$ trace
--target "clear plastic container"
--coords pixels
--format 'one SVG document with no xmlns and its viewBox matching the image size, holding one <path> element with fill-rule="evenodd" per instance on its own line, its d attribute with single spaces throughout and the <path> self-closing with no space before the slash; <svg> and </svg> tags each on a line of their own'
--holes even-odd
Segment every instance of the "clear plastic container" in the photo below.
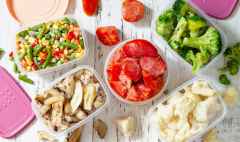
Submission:
<svg viewBox="0 0 240 142">
<path fill-rule="evenodd" d="M 202 80 L 206 81 L 210 86 L 212 88 L 218 92 L 222 92 L 219 90 L 221 90 L 219 84 L 215 82 L 216 81 L 210 79 L 206 76 L 199 76 L 187 81 L 169 93 L 169 95 L 164 98 L 154 106 L 151 108 L 150 108 L 147 116 L 148 120 L 148 123 L 157 131 L 155 132 L 159 132 L 160 130 L 157 124 L 156 119 L 155 117 L 154 119 L 154 114 L 157 110 L 158 103 L 159 104 L 163 103 L 167 100 L 173 95 L 177 93 L 177 92 L 181 90 L 185 87 L 190 85 L 194 83 L 195 81 Z M 218 102 L 220 103 L 221 107 L 221 112 L 220 110 L 215 118 L 215 119 L 210 122 L 207 128 L 200 132 L 190 137 L 187 141 L 188 142 L 192 142 L 197 139 L 204 135 L 207 132 L 212 129 L 219 123 L 222 121 L 227 113 L 227 109 L 226 105 L 223 100 L 221 96 L 218 96 Z M 161 137 L 160 132 L 159 135 L 161 142 L 168 142 Z"/>
<path fill-rule="evenodd" d="M 74 16 L 70 15 L 66 15 L 49 21 L 43 22 L 38 22 L 31 25 L 26 26 L 26 25 L 21 28 L 16 34 L 26 29 L 35 25 L 41 24 L 42 23 L 46 23 L 51 21 L 55 21 L 60 19 L 64 19 L 62 18 L 67 17 L 75 19 L 77 21 L 80 28 L 80 31 L 82 35 L 84 44 L 84 55 L 80 58 L 68 61 L 69 62 L 65 63 L 56 66 L 45 68 L 47 69 L 42 69 L 34 71 L 25 71 L 22 67 L 19 60 L 16 57 L 15 61 L 19 69 L 22 73 L 29 74 L 29 73 L 34 74 L 41 74 L 50 73 L 54 71 L 60 70 L 68 67 L 74 64 L 79 63 L 87 58 L 88 54 L 88 44 L 85 30 L 81 28 L 84 26 L 82 26 L 80 21 L 79 18 L 75 18 Z M 16 42 L 16 37 L 15 35 L 13 42 L 16 45 L 13 45 L 14 49 L 13 50 L 15 56 L 16 54 L 16 47 L 17 49 Z"/>
<path fill-rule="evenodd" d="M 39 105 L 36 104 L 35 100 L 32 101 L 32 106 L 33 110 L 36 115 L 37 119 L 39 119 L 42 123 L 44 127 L 52 133 L 58 136 L 58 135 L 61 136 L 65 134 L 67 134 L 73 130 L 80 127 L 81 126 L 89 122 L 90 121 L 99 114 L 104 111 L 104 110 L 107 106 L 109 103 L 109 93 L 104 83 L 100 77 L 95 70 L 91 67 L 87 65 L 81 65 L 64 74 L 58 78 L 45 88 L 39 91 L 42 92 L 43 92 L 51 88 L 59 82 L 69 76 L 83 69 L 86 69 L 91 71 L 99 82 L 106 96 L 106 99 L 104 105 L 103 105 L 85 118 L 72 126 L 62 131 L 58 132 L 55 131 L 49 127 L 44 123 L 44 120 L 41 115 L 39 111 Z"/>
<path fill-rule="evenodd" d="M 151 24 L 151 29 L 155 38 L 157 39 L 159 43 L 163 44 L 167 49 L 169 51 L 176 57 L 184 64 L 190 68 L 191 69 L 192 69 L 192 65 L 189 63 L 176 52 L 172 49 L 166 40 L 156 32 L 156 24 L 158 17 L 164 13 L 164 12 L 172 7 L 175 2 L 175 0 L 170 0 L 169 3 L 163 6 L 165 8 L 162 8 L 158 10 L 158 14 L 156 15 L 155 16 Z M 208 68 L 208 66 L 211 66 L 211 64 L 216 64 L 218 60 L 221 56 L 223 54 L 225 47 L 226 49 L 227 43 L 227 38 L 224 32 L 214 23 L 212 19 L 208 16 L 193 3 L 189 0 L 190 1 L 187 1 L 190 5 L 196 12 L 199 16 L 203 17 L 208 23 L 210 25 L 216 28 L 220 33 L 222 41 L 222 49 L 220 54 L 219 54 L 210 61 L 205 65 L 198 71 L 199 73 Z"/>
<path fill-rule="evenodd" d="M 107 67 L 108 69 L 109 62 L 113 55 L 118 49 L 123 47 L 124 44 L 132 40 L 134 39 L 132 39 L 130 40 L 126 40 L 117 45 L 114 49 L 112 49 L 110 53 L 108 55 L 106 59 L 106 61 L 104 67 L 104 78 L 107 85 L 113 95 L 122 102 L 127 103 L 125 104 L 138 105 L 143 105 L 149 103 L 163 95 L 164 90 L 165 90 L 168 83 L 169 76 L 168 71 L 169 68 L 168 65 L 166 58 L 166 55 L 164 55 L 162 50 L 155 44 L 152 41 L 151 43 L 155 46 L 158 51 L 159 55 L 163 58 L 167 65 L 167 69 L 165 75 L 165 83 L 163 87 L 159 93 L 158 93 L 154 96 L 146 100 L 137 102 L 127 100 L 118 95 L 112 88 L 109 83 L 108 80 Z"/>
</svg>

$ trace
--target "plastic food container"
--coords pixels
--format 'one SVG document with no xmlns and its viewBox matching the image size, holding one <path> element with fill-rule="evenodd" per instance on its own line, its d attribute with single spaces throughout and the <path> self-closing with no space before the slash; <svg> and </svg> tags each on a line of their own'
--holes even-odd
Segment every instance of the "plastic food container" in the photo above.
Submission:
<svg viewBox="0 0 240 142">
<path fill-rule="evenodd" d="M 127 104 L 136 105 L 143 105 L 148 103 L 154 100 L 163 95 L 164 90 L 165 90 L 168 83 L 169 76 L 168 71 L 169 68 L 168 65 L 167 61 L 165 57 L 166 57 L 163 53 L 163 52 L 157 45 L 152 42 L 151 43 L 155 46 L 158 51 L 158 53 L 163 59 L 166 63 L 167 67 L 167 69 L 164 76 L 165 76 L 165 83 L 163 87 L 162 88 L 159 93 L 158 93 L 154 96 L 146 100 L 137 102 L 127 100 L 118 95 L 112 88 L 108 81 L 108 77 L 107 70 L 110 60 L 111 59 L 113 54 L 120 48 L 122 48 L 124 44 L 132 40 L 131 38 L 131 40 L 127 40 L 122 42 L 119 44 L 113 49 L 111 51 L 108 55 L 106 59 L 106 61 L 104 67 L 104 78 L 108 87 L 113 95 L 119 100 Z"/>
<path fill-rule="evenodd" d="M 151 29 L 155 38 L 162 44 L 166 47 L 168 51 L 169 51 L 175 56 L 183 63 L 189 67 L 191 69 L 192 69 L 192 65 L 189 63 L 176 52 L 172 49 L 166 40 L 161 36 L 157 34 L 156 29 L 156 24 L 158 17 L 164 13 L 164 12 L 172 7 L 175 2 L 175 0 L 170 0 L 169 3 L 163 6 L 165 8 L 162 8 L 157 11 L 159 11 L 158 13 L 153 20 L 151 24 Z M 208 16 L 193 3 L 191 1 L 187 1 L 190 5 L 196 12 L 199 16 L 203 17 L 208 23 L 210 25 L 211 25 L 217 29 L 220 33 L 222 41 L 222 48 L 221 52 L 208 63 L 202 67 L 201 68 L 198 72 L 200 72 L 212 64 L 216 64 L 217 62 L 217 61 L 223 53 L 225 48 L 226 48 L 227 44 L 227 38 L 224 32 L 211 20 L 209 16 Z"/>
<path fill-rule="evenodd" d="M 36 104 L 36 100 L 33 100 L 32 102 L 32 106 L 34 113 L 35 111 L 36 116 L 42 123 L 44 127 L 52 133 L 56 135 L 62 136 L 61 135 L 67 134 L 73 130 L 80 127 L 81 126 L 89 122 L 90 121 L 99 114 L 104 111 L 104 110 L 107 106 L 109 103 L 109 93 L 104 83 L 100 77 L 95 70 L 91 67 L 87 65 L 81 65 L 66 73 L 60 77 L 58 78 L 49 85 L 48 86 L 48 87 L 41 90 L 39 91 L 42 92 L 43 92 L 51 88 L 59 82 L 69 76 L 83 69 L 86 69 L 91 71 L 94 75 L 98 81 L 100 85 L 103 89 L 104 92 L 106 96 L 106 99 L 103 105 L 90 114 L 85 118 L 77 123 L 62 131 L 57 132 L 52 129 L 45 124 L 44 121 L 44 117 L 43 119 L 39 111 L 39 106 L 40 105 Z"/>
<path fill-rule="evenodd" d="M 220 89 L 221 88 L 216 82 L 212 80 L 207 77 L 203 76 L 200 76 L 196 77 L 191 80 L 187 81 L 175 89 L 171 92 L 170 92 L 168 96 L 167 96 L 162 100 L 159 102 L 149 110 L 148 115 L 147 115 L 149 119 L 148 118 L 148 122 L 156 131 L 157 132 L 161 131 L 160 130 L 158 126 L 155 121 L 155 118 L 153 118 L 155 110 L 156 112 L 158 104 L 164 103 L 165 101 L 169 99 L 169 97 L 175 94 L 179 91 L 183 89 L 183 88 L 192 84 L 196 81 L 201 80 L 203 80 L 207 82 L 210 86 L 212 88 L 218 92 L 221 92 Z M 219 123 L 223 120 L 227 112 L 227 108 L 221 96 L 218 96 L 218 102 L 220 103 L 221 107 L 221 111 L 219 111 L 219 112 L 215 118 L 215 120 L 211 121 L 207 127 L 207 128 L 200 132 L 190 137 L 187 141 L 188 142 L 192 142 L 195 140 L 199 138 L 207 132 L 212 129 Z M 167 142 L 167 141 L 163 139 L 159 133 L 159 136 L 161 140 L 161 142 Z"/>
<path fill-rule="evenodd" d="M 80 58 L 71 60 L 66 63 L 61 64 L 56 66 L 45 68 L 47 69 L 42 69 L 34 71 L 25 71 L 20 64 L 20 62 L 17 58 L 16 61 L 16 63 L 19 69 L 22 73 L 24 73 L 29 74 L 27 73 L 42 74 L 49 73 L 55 71 L 60 70 L 77 63 L 81 62 L 85 60 L 88 54 L 88 44 L 86 36 L 86 34 L 85 30 L 81 28 L 82 27 L 80 20 L 79 22 L 79 18 L 75 18 L 74 16 L 70 15 L 66 15 L 49 21 L 43 22 L 33 23 L 35 24 L 28 26 L 26 26 L 22 27 L 16 34 L 33 26 L 43 23 L 45 23 L 62 19 L 65 17 L 68 17 L 76 20 L 77 21 L 80 28 L 81 33 L 83 38 L 84 46 L 84 53 L 82 57 Z M 13 43 L 16 45 L 13 45 L 14 49 L 13 50 L 15 56 L 17 52 L 16 47 L 17 49 L 16 41 L 16 37 L 15 35 Z"/>
</svg>

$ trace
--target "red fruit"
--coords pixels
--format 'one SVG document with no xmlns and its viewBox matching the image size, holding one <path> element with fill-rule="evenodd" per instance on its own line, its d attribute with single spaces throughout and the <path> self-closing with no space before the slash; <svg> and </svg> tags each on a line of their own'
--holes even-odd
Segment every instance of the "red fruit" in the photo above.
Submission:
<svg viewBox="0 0 240 142">
<path fill-rule="evenodd" d="M 126 58 L 125 60 L 124 58 L 123 65 L 123 70 L 126 76 L 128 76 L 131 80 L 136 81 L 140 80 L 142 76 L 141 69 L 141 68 L 137 60 L 138 59 L 130 58 Z"/>
<path fill-rule="evenodd" d="M 145 14 L 144 9 L 145 9 L 143 4 L 139 1 L 135 0 L 126 0 L 123 2 L 122 9 L 122 13 L 123 19 L 129 22 L 136 22 L 144 18 L 144 12 Z"/>
<path fill-rule="evenodd" d="M 137 86 L 136 87 L 139 94 L 142 94 L 140 96 L 141 100 L 145 100 L 151 97 L 152 95 L 151 89 L 143 84 L 144 83 L 139 83 L 135 85 Z"/>
<path fill-rule="evenodd" d="M 113 90 L 119 95 L 124 98 L 126 97 L 128 91 L 127 87 L 126 87 L 119 81 L 111 81 L 109 82 Z"/>
<path fill-rule="evenodd" d="M 135 39 L 137 40 L 133 40 L 128 42 L 123 46 L 123 50 L 128 57 L 136 57 L 136 58 L 145 56 L 150 57 L 156 57 L 158 56 L 158 52 L 154 45 L 148 41 L 147 40 L 139 39 Z"/>
<path fill-rule="evenodd" d="M 76 36 L 73 31 L 69 32 L 67 35 L 67 39 L 71 41 L 71 40 L 76 38 Z"/>
<path fill-rule="evenodd" d="M 137 91 L 134 86 L 132 87 L 131 87 L 127 94 L 126 99 L 130 101 L 140 101 L 139 95 Z"/>
<path fill-rule="evenodd" d="M 104 45 L 110 46 L 117 45 L 115 44 L 119 43 L 120 39 L 118 32 L 118 29 L 114 26 L 104 26 L 106 27 L 101 27 L 97 28 L 96 33 L 96 34 L 98 38 Z"/>
<path fill-rule="evenodd" d="M 123 83 L 122 84 L 128 88 L 131 88 L 132 84 L 132 80 L 122 71 L 119 76 L 119 80 Z"/>
<path fill-rule="evenodd" d="M 156 77 L 160 75 L 164 74 L 164 73 L 166 69 L 166 65 L 164 60 L 160 57 L 143 57 L 140 59 L 140 63 L 142 70 L 143 70 L 147 72 L 154 77 Z"/>
<path fill-rule="evenodd" d="M 157 78 L 152 77 L 154 76 L 150 76 L 152 75 L 144 71 L 143 72 L 143 76 L 144 84 L 145 86 L 150 88 L 154 94 L 158 92 L 163 86 L 164 84 L 164 80 L 162 76 L 161 76 Z"/>
<path fill-rule="evenodd" d="M 99 0 L 82 0 L 83 8 L 83 9 L 86 14 L 86 15 L 91 16 L 95 14 L 97 10 L 99 2 Z"/>
<path fill-rule="evenodd" d="M 114 54 L 113 54 L 111 59 L 111 63 L 118 63 L 122 61 L 123 59 L 127 57 L 125 53 L 121 47 L 120 49 L 116 50 Z"/>
<path fill-rule="evenodd" d="M 119 80 L 119 76 L 121 72 L 122 68 L 120 64 L 113 64 L 109 66 L 107 70 L 108 75 L 109 79 L 109 80 L 114 81 L 118 81 Z"/>
</svg>

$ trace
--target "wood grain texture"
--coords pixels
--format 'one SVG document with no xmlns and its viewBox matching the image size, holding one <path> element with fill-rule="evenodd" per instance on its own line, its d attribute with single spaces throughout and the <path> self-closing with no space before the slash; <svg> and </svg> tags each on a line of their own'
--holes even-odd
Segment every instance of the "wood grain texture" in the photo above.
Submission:
<svg viewBox="0 0 240 142">
<path fill-rule="evenodd" d="M 134 24 L 128 23 L 122 20 L 121 15 L 121 0 L 101 0 L 101 5 L 96 16 L 92 17 L 88 17 L 83 13 L 81 5 L 81 0 L 71 0 L 70 8 L 68 10 L 67 14 L 74 14 L 82 23 L 83 27 L 87 32 L 88 47 L 90 52 L 89 57 L 84 63 L 93 66 L 101 75 L 103 78 L 103 68 L 106 57 L 111 49 L 111 48 L 102 46 L 96 39 L 95 34 L 96 27 L 103 25 L 115 25 L 121 32 L 122 40 L 138 38 L 144 38 L 155 42 L 160 47 L 167 57 L 169 65 L 170 75 L 168 90 L 172 90 L 183 82 L 193 77 L 190 70 L 174 56 L 165 49 L 153 35 L 150 28 L 153 17 L 156 16 L 159 10 L 165 8 L 163 7 L 172 0 L 141 0 L 146 5 L 146 14 L 143 20 Z M 85 126 L 82 136 L 82 142 L 160 142 L 158 134 L 149 123 L 146 115 L 150 107 L 155 104 L 158 100 L 147 105 L 139 107 L 131 106 L 121 103 L 113 97 L 111 95 L 111 105 L 102 113 L 98 117 L 106 122 L 108 126 L 108 134 L 104 140 L 99 139 L 97 135 L 93 130 L 93 121 L 85 125 Z M 4 0 L 0 1 L 0 47 L 5 49 L 6 53 L 0 63 L 4 67 L 13 74 L 12 66 L 8 60 L 7 55 L 14 47 L 14 42 L 13 40 L 16 33 L 21 27 L 9 16 Z M 239 118 L 240 111 L 239 107 L 230 112 L 226 119 L 222 123 L 218 125 L 220 136 L 223 141 L 232 142 L 237 142 L 240 138 L 240 116 Z M 113 123 L 113 119 L 119 116 L 127 115 L 129 114 L 134 115 L 137 119 L 139 126 L 136 136 L 128 138 L 122 136 L 118 131 L 116 127 Z M 240 26 L 240 10 L 236 10 L 231 18 L 224 21 L 219 21 L 215 20 L 220 27 L 225 31 L 227 36 L 232 37 L 228 39 L 230 44 L 240 40 L 240 32 L 235 30 Z M 22 83 L 21 84 L 31 97 L 33 97 L 35 93 L 48 84 L 57 77 L 70 69 L 70 68 L 42 76 L 30 76 L 35 81 L 35 85 L 29 85 Z M 37 141 L 36 132 L 44 129 L 42 125 L 39 121 L 36 120 L 14 139 L 6 139 L 0 138 L 0 142 L 33 142 Z M 202 73 L 206 74 L 210 74 L 216 77 L 214 71 L 217 68 L 213 67 L 209 70 Z M 240 83 L 239 76 L 235 81 L 236 85 Z M 72 68 L 73 68 L 78 65 L 73 65 Z"/>
</svg>

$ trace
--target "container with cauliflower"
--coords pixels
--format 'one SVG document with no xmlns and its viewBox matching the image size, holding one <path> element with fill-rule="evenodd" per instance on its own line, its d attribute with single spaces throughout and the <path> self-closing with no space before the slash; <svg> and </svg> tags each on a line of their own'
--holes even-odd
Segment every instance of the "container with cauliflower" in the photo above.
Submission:
<svg viewBox="0 0 240 142">
<path fill-rule="evenodd" d="M 67 73 L 57 80 L 47 89 L 45 89 L 36 95 L 35 99 L 34 104 L 35 111 L 38 117 L 42 119 L 46 126 L 55 132 L 65 132 L 73 129 L 79 127 L 84 124 L 89 120 L 94 117 L 103 110 L 106 105 L 108 101 L 107 93 L 106 89 L 104 85 L 96 73 L 93 69 L 87 66 L 81 66 Z"/>
<path fill-rule="evenodd" d="M 151 117 L 151 123 L 155 121 L 154 126 L 157 122 L 157 128 L 159 131 L 160 136 L 163 142 L 188 142 L 193 140 L 199 137 L 212 128 L 223 119 L 226 113 L 226 107 L 222 99 L 219 95 L 219 93 L 215 86 L 211 82 L 204 78 L 196 78 L 184 84 L 178 88 L 173 92 L 162 102 L 155 107 L 150 111 Z"/>
</svg>

